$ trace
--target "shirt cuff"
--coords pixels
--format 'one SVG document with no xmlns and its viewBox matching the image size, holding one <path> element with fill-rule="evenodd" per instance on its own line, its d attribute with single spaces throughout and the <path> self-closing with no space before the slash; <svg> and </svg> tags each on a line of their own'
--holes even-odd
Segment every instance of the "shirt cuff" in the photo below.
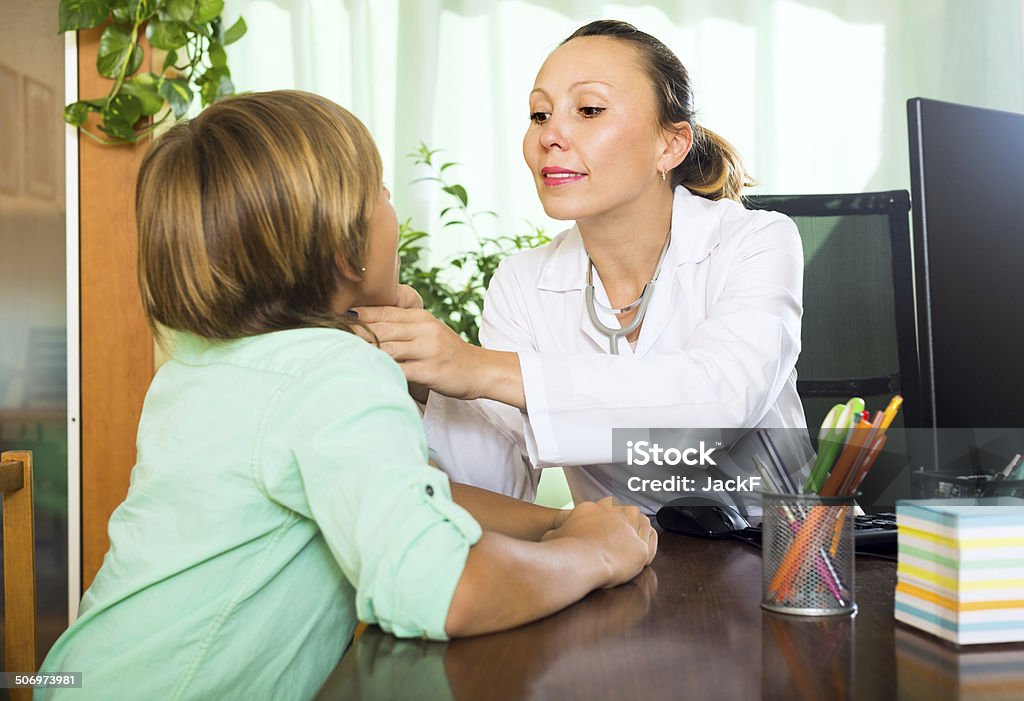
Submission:
<svg viewBox="0 0 1024 701">
<path fill-rule="evenodd" d="M 555 432 L 550 420 L 550 413 L 547 398 L 547 389 L 545 385 L 544 368 L 540 354 L 534 353 L 518 352 L 527 411 L 523 413 L 525 442 L 530 460 L 535 468 L 555 467 L 564 465 L 555 436 Z"/>
<path fill-rule="evenodd" d="M 419 637 L 440 640 L 447 640 L 445 625 L 453 596 L 464 569 L 469 550 L 482 537 L 482 529 L 473 517 L 451 499 L 448 477 L 437 470 L 428 470 L 417 487 L 422 516 L 409 526 L 420 527 L 420 535 L 408 543 L 392 573 L 390 611 L 376 610 L 367 620 L 378 623 L 382 629 L 399 637 Z"/>
</svg>

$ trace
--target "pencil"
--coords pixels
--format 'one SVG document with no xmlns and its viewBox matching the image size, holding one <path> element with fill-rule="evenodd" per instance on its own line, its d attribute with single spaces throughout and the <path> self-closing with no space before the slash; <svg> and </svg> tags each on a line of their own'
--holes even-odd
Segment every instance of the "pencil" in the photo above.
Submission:
<svg viewBox="0 0 1024 701">
<path fill-rule="evenodd" d="M 823 496 L 836 496 L 846 477 L 865 441 L 871 428 L 872 424 L 862 419 L 851 432 L 848 442 L 819 493 Z"/>
<path fill-rule="evenodd" d="M 897 394 L 893 397 L 884 411 L 884 416 L 881 427 L 883 431 L 889 428 L 893 421 L 903 401 L 903 397 Z"/>
<path fill-rule="evenodd" d="M 883 422 L 883 412 L 877 412 L 868 434 L 864 440 L 861 448 L 856 455 L 854 461 L 838 489 L 837 494 L 843 496 L 848 495 L 850 486 L 854 478 L 858 475 L 863 464 L 879 430 Z"/>
</svg>

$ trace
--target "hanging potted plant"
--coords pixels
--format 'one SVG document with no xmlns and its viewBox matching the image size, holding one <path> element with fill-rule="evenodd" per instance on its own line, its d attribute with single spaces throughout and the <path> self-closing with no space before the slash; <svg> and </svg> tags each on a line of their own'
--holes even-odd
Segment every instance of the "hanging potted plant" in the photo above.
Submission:
<svg viewBox="0 0 1024 701">
<path fill-rule="evenodd" d="M 188 113 L 197 94 L 204 107 L 235 92 L 224 47 L 241 38 L 247 30 L 242 17 L 225 29 L 222 18 L 224 0 L 61 0 L 59 6 L 59 32 L 94 28 L 110 20 L 100 38 L 96 65 L 99 73 L 113 82 L 106 96 L 79 100 L 65 107 L 64 120 L 95 140 L 105 144 L 132 143 Z M 144 51 L 139 41 L 144 32 L 150 46 L 163 57 L 159 71 L 141 71 Z M 98 134 L 85 127 L 89 113 L 99 113 Z"/>
</svg>

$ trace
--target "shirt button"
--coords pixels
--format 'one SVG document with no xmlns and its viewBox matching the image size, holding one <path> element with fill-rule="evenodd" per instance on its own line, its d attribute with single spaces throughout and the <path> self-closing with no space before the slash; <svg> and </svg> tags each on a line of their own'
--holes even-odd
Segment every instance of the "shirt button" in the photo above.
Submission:
<svg viewBox="0 0 1024 701">
<path fill-rule="evenodd" d="M 426 489 L 426 494 L 431 497 L 434 495 L 434 490 L 432 486 L 427 484 Z"/>
</svg>

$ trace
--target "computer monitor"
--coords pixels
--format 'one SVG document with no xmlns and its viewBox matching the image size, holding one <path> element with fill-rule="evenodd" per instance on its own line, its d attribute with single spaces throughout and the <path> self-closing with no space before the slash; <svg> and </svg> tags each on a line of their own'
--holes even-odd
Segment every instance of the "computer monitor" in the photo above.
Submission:
<svg viewBox="0 0 1024 701">
<path fill-rule="evenodd" d="M 939 428 L 1024 427 L 1024 190 L 1024 115 L 917 98 L 908 101 L 915 279 L 920 364 L 925 424 Z"/>
</svg>

